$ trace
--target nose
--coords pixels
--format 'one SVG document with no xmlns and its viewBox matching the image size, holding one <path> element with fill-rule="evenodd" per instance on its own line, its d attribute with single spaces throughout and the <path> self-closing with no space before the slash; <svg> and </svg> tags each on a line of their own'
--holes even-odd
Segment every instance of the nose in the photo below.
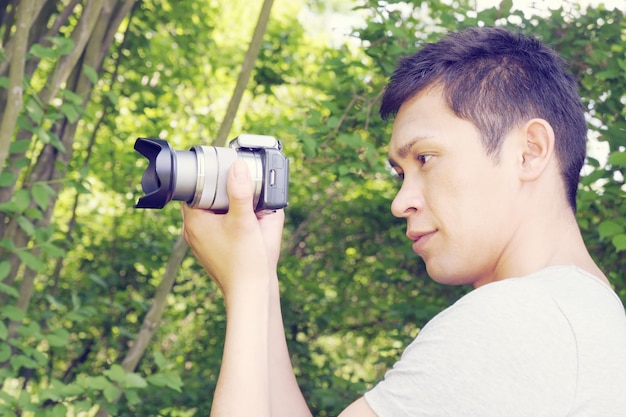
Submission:
<svg viewBox="0 0 626 417">
<path fill-rule="evenodd" d="M 393 200 L 391 206 L 391 211 L 394 216 L 400 218 L 405 218 L 417 211 L 421 210 L 423 205 L 422 200 L 422 195 L 417 184 L 412 183 L 405 178 L 400 189 Z"/>
</svg>

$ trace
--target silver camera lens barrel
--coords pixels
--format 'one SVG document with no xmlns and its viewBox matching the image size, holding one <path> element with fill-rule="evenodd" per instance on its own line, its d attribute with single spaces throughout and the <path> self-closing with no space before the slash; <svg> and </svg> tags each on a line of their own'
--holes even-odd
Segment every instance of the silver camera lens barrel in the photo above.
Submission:
<svg viewBox="0 0 626 417">
<path fill-rule="evenodd" d="M 232 164 L 237 158 L 242 159 L 246 162 L 251 174 L 254 186 L 254 208 L 258 205 L 262 188 L 263 176 L 262 162 L 260 156 L 252 152 L 220 147 L 206 146 L 197 146 L 192 149 L 196 156 L 197 173 L 196 177 L 195 192 L 192 199 L 188 200 L 189 206 L 225 212 L 228 208 L 228 198 L 226 186 L 228 170 Z"/>
<path fill-rule="evenodd" d="M 194 179 L 198 176 L 198 172 L 197 156 L 195 152 L 191 151 L 177 151 L 173 153 L 175 157 L 175 163 L 171 170 L 173 171 L 174 183 L 172 198 L 174 200 L 188 201 L 194 196 L 198 185 Z"/>
<path fill-rule="evenodd" d="M 219 186 L 218 182 L 220 166 L 220 162 L 217 153 L 216 148 L 211 146 L 196 146 L 191 149 L 196 153 L 197 176 L 196 177 L 195 192 L 192 199 L 188 202 L 191 207 L 205 208 L 210 209 L 213 205 L 217 189 Z"/>
</svg>

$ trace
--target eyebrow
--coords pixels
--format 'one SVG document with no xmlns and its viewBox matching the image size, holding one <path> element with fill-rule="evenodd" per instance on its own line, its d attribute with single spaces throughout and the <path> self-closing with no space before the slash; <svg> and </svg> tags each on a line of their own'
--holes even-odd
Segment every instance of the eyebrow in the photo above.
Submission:
<svg viewBox="0 0 626 417">
<path fill-rule="evenodd" d="M 400 159 L 406 158 L 415 144 L 428 138 L 429 137 L 423 136 L 418 136 L 403 145 L 398 149 L 396 153 Z M 397 167 L 398 165 L 396 161 L 391 157 L 389 157 L 388 162 L 393 167 Z"/>
</svg>

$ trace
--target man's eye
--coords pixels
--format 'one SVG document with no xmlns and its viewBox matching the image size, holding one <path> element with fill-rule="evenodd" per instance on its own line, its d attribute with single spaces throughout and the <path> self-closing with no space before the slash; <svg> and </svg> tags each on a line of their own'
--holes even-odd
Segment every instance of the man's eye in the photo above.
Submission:
<svg viewBox="0 0 626 417">
<path fill-rule="evenodd" d="M 421 154 L 416 157 L 416 159 L 422 166 L 432 158 L 432 155 L 426 154 Z"/>
</svg>

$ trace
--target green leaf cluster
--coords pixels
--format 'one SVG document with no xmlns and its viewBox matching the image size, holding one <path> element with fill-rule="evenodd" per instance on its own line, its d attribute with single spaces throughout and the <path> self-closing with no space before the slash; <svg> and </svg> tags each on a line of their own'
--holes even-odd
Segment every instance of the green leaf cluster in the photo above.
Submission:
<svg viewBox="0 0 626 417">
<path fill-rule="evenodd" d="M 245 1 L 145 0 L 136 3 L 112 31 L 112 41 L 101 62 L 88 60 L 96 51 L 88 48 L 66 82 L 52 93 L 51 74 L 74 52 L 77 42 L 70 37 L 81 17 L 78 10 L 65 10 L 69 17 L 56 36 L 45 37 L 46 21 L 34 26 L 25 74 L 25 95 L 5 169 L 0 176 L 0 414 L 32 416 L 79 416 L 99 408 L 117 416 L 147 415 L 178 416 L 208 415 L 220 364 L 225 324 L 223 301 L 217 289 L 190 255 L 181 262 L 175 286 L 166 294 L 164 315 L 156 322 L 146 322 L 182 226 L 177 202 L 155 211 L 133 209 L 146 161 L 131 150 L 136 137 L 166 138 L 176 150 L 211 144 L 226 110 L 261 3 Z M 382 90 L 398 59 L 447 31 L 474 25 L 501 25 L 533 33 L 551 45 L 570 62 L 587 107 L 593 147 L 580 186 L 578 219 L 592 254 L 609 275 L 619 295 L 626 301 L 625 109 L 626 29 L 622 11 L 596 7 L 553 11 L 543 16 L 525 16 L 508 0 L 493 8 L 476 12 L 467 2 L 350 1 L 310 2 L 277 0 L 254 73 L 238 112 L 230 137 L 244 132 L 274 135 L 281 139 L 291 163 L 290 196 L 280 270 L 285 330 L 297 375 L 315 416 L 334 415 L 378 380 L 427 321 L 468 289 L 439 286 L 428 279 L 423 263 L 412 253 L 404 237 L 405 222 L 392 217 L 388 208 L 399 185 L 385 163 L 390 126 L 377 115 Z M 343 13 L 361 16 L 362 22 L 329 43 L 328 31 L 314 32 L 312 19 Z M 155 330 L 150 346 L 134 369 L 126 368 L 125 356 L 147 326 Z M 9 80 L 0 61 L 0 104 Z M 3 19 L 0 29 L 8 37 L 14 27 Z M 47 15 L 53 23 L 64 10 L 60 7 Z"/>
</svg>

